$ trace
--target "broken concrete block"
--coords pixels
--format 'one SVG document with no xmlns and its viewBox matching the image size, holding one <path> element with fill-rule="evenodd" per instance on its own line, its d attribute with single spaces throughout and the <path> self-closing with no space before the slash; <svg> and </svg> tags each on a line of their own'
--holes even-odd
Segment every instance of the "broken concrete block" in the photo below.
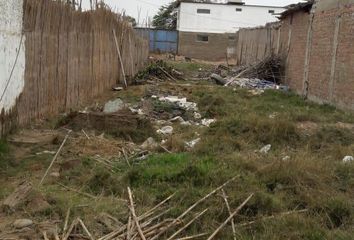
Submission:
<svg viewBox="0 0 354 240">
<path fill-rule="evenodd" d="M 209 77 L 213 80 L 215 80 L 218 85 L 223 85 L 227 84 L 228 81 L 219 75 L 214 73 Z"/>
<path fill-rule="evenodd" d="M 17 188 L 17 189 L 4 200 L 1 205 L 1 208 L 5 210 L 12 210 L 10 211 L 16 210 L 17 206 L 18 207 L 25 202 L 32 190 L 32 184 L 28 182 L 22 182 Z"/>
<path fill-rule="evenodd" d="M 118 98 L 118 99 L 110 101 L 105 104 L 103 112 L 106 113 L 114 113 L 119 111 L 125 108 L 124 102 L 122 100 Z"/>
<path fill-rule="evenodd" d="M 19 229 L 25 228 L 30 226 L 33 225 L 33 221 L 29 219 L 17 219 L 13 224 L 14 228 Z"/>
</svg>

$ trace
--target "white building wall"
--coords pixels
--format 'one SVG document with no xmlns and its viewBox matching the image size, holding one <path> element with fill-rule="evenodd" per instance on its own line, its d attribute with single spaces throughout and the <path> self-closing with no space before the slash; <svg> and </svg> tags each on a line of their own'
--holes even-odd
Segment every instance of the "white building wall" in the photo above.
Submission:
<svg viewBox="0 0 354 240">
<path fill-rule="evenodd" d="M 281 13 L 286 9 L 279 7 L 256 6 L 242 5 L 209 4 L 197 3 L 189 3 L 181 2 L 178 15 L 178 30 L 185 32 L 195 32 L 218 33 L 234 33 L 240 28 L 255 27 L 264 25 L 269 22 L 273 22 L 279 20 L 272 14 L 268 12 L 273 9 L 275 13 Z M 210 14 L 203 14 L 197 13 L 197 9 L 210 9 Z M 241 8 L 243 11 L 236 11 L 237 8 Z"/>
<path fill-rule="evenodd" d="M 4 109 L 6 113 L 16 104 L 16 100 L 23 90 L 24 86 L 25 60 L 25 39 L 24 36 L 21 42 L 22 31 L 23 11 L 23 0 L 0 0 L 0 112 Z M 8 81 L 15 63 L 17 62 L 10 81 Z M 22 41 L 21 47 L 19 46 Z"/>
</svg>

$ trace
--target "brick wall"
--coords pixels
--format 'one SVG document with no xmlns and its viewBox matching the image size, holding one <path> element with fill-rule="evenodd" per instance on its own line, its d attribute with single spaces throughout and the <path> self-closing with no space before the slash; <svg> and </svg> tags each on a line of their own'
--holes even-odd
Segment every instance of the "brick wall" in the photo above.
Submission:
<svg viewBox="0 0 354 240">
<path fill-rule="evenodd" d="M 284 39 L 283 43 L 288 52 L 288 56 L 286 65 L 285 82 L 290 88 L 301 94 L 303 91 L 303 78 L 305 62 L 305 58 L 307 43 L 307 39 L 309 23 L 309 13 L 303 12 L 296 12 L 293 17 L 285 20 L 286 24 L 286 30 L 283 37 Z M 289 30 L 291 31 L 290 38 L 290 44 L 288 47 L 289 39 Z"/>
<path fill-rule="evenodd" d="M 188 32 L 179 32 L 178 54 L 188 57 L 199 59 L 214 61 L 220 61 L 226 59 L 227 47 L 235 47 L 235 42 L 229 40 L 229 34 L 200 33 Z M 208 42 L 203 42 L 197 41 L 197 35 L 205 35 L 209 38 Z"/>
<path fill-rule="evenodd" d="M 294 12 L 283 19 L 278 33 L 280 37 L 275 51 L 274 49 L 269 53 L 284 54 L 287 56 L 286 65 L 286 73 L 284 77 L 284 83 L 288 85 L 291 89 L 299 94 L 305 95 L 311 100 L 322 103 L 329 103 L 344 109 L 354 110 L 354 16 L 354 0 L 320 0 L 315 3 L 311 12 L 300 10 Z M 239 63 L 249 63 L 251 59 L 256 59 L 258 49 L 263 47 L 265 43 L 269 44 L 265 31 L 268 27 L 262 29 L 247 29 L 238 32 L 239 40 L 237 43 L 237 48 Z M 249 40 L 249 36 L 252 36 L 256 34 L 264 34 L 255 42 Z"/>
</svg>

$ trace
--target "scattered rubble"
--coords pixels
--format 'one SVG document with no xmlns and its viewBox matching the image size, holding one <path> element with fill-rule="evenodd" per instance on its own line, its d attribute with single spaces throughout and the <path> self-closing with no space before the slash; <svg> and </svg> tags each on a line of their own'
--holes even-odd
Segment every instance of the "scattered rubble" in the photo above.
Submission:
<svg viewBox="0 0 354 240">
<path fill-rule="evenodd" d="M 104 107 L 103 112 L 106 113 L 115 113 L 125 108 L 126 107 L 123 101 L 119 98 L 118 99 L 110 101 L 107 102 Z"/>
<path fill-rule="evenodd" d="M 282 79 L 284 66 L 283 68 L 284 62 L 282 58 L 277 56 L 271 56 L 261 61 L 247 66 L 243 66 L 232 69 L 226 67 L 222 69 L 218 68 L 218 73 L 212 73 L 209 78 L 217 83 L 216 84 L 225 86 L 245 88 L 248 89 L 256 89 L 260 90 L 273 89 L 279 90 L 288 91 L 288 87 L 283 85 L 279 85 Z M 263 92 L 251 92 L 255 95 L 259 95 Z"/>
<path fill-rule="evenodd" d="M 271 149 L 272 145 L 269 144 L 265 146 L 258 151 L 262 154 L 267 154 Z"/>
<path fill-rule="evenodd" d="M 343 159 L 343 163 L 350 163 L 354 162 L 354 157 L 352 156 L 345 156 Z"/>
<path fill-rule="evenodd" d="M 216 122 L 216 119 L 202 119 L 201 122 L 202 125 L 208 127 L 210 127 L 211 124 Z"/>
<path fill-rule="evenodd" d="M 201 140 L 201 138 L 197 138 L 197 139 L 187 142 L 185 142 L 186 146 L 186 147 L 191 149 L 195 147 L 195 145 L 199 143 Z"/>
<path fill-rule="evenodd" d="M 177 96 L 168 96 L 166 97 L 161 97 L 160 96 L 159 101 L 164 102 L 176 103 L 178 106 L 186 110 L 187 111 L 198 111 L 197 104 L 193 102 L 189 102 L 188 103 L 187 98 L 180 98 Z"/>
</svg>

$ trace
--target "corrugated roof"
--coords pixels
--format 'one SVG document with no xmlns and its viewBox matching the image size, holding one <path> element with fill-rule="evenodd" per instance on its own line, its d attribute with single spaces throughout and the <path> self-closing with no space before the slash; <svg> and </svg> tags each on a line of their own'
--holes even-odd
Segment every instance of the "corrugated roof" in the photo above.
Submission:
<svg viewBox="0 0 354 240">
<path fill-rule="evenodd" d="M 279 19 L 283 19 L 295 12 L 302 11 L 309 12 L 311 10 L 314 3 L 314 0 L 308 0 L 307 2 L 303 2 L 295 4 L 288 5 L 286 8 L 287 8 L 287 10 L 281 13 Z"/>
</svg>

